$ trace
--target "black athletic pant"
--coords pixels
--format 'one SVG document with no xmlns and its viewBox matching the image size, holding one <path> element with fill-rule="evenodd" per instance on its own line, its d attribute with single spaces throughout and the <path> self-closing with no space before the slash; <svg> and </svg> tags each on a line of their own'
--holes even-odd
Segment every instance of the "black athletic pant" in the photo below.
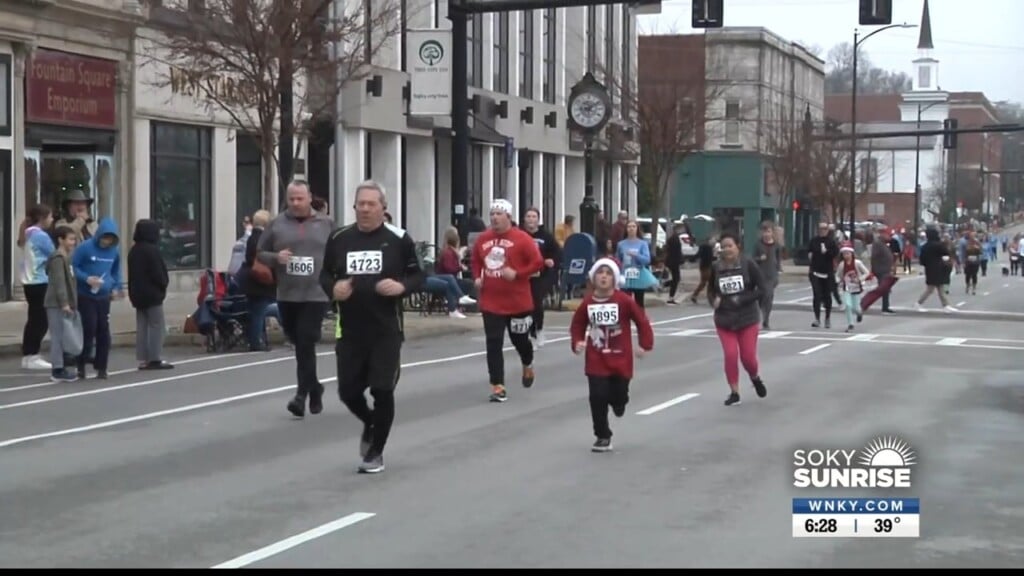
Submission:
<svg viewBox="0 0 1024 576">
<path fill-rule="evenodd" d="M 530 327 L 532 323 L 532 316 L 530 312 L 509 316 L 482 312 L 486 342 L 486 353 L 489 376 L 491 385 L 505 384 L 504 360 L 503 356 L 504 336 L 507 330 L 511 342 L 517 351 L 523 366 L 532 366 L 534 353 L 532 344 L 529 339 Z"/>
<path fill-rule="evenodd" d="M 327 307 L 327 303 L 311 302 L 285 302 L 279 301 L 278 306 L 281 318 L 283 331 L 295 349 L 297 385 L 297 397 L 304 399 L 311 393 L 322 394 L 323 388 L 318 379 L 317 368 L 316 346 L 321 339 L 322 325 Z"/>
<path fill-rule="evenodd" d="M 812 274 L 810 280 L 812 288 L 813 300 L 813 308 L 815 319 L 820 320 L 821 307 L 824 306 L 826 319 L 830 318 L 832 306 L 832 295 L 833 283 L 830 277 L 821 278 Z"/>
<path fill-rule="evenodd" d="M 964 266 L 964 272 L 967 288 L 976 287 L 978 282 L 978 276 L 980 268 L 980 263 L 966 263 Z"/>
<path fill-rule="evenodd" d="M 546 278 L 542 276 L 537 278 L 532 278 L 530 282 L 534 308 L 532 314 L 532 324 L 530 328 L 530 335 L 536 336 L 537 332 L 543 330 L 545 314 L 544 301 L 550 289 L 552 283 Z"/>
<path fill-rule="evenodd" d="M 645 290 L 628 290 L 631 294 L 636 302 L 641 308 L 645 308 Z"/>
<path fill-rule="evenodd" d="M 608 407 L 625 407 L 629 400 L 629 388 L 630 380 L 616 376 L 588 376 L 589 390 L 589 400 L 595 436 L 600 439 L 609 439 L 613 436 L 609 426 Z"/>
<path fill-rule="evenodd" d="M 392 427 L 395 414 L 395 400 L 394 393 L 400 377 L 402 336 L 398 334 L 353 336 L 348 332 L 342 339 L 336 342 L 336 354 L 339 396 L 351 413 L 361 420 L 366 427 L 372 427 L 372 442 L 369 454 L 382 454 Z M 368 388 L 374 400 L 373 409 L 369 407 L 365 393 Z"/>
<path fill-rule="evenodd" d="M 669 299 L 672 300 L 674 299 L 681 281 L 681 274 L 680 265 L 676 264 L 671 264 L 665 263 L 669 270 L 671 277 L 669 288 Z"/>
<path fill-rule="evenodd" d="M 831 290 L 832 297 L 835 299 L 836 304 L 840 306 L 843 304 L 843 300 L 839 292 L 838 287 L 838 283 L 835 279 L 833 275 L 830 275 L 828 279 Z"/>
<path fill-rule="evenodd" d="M 981 260 L 980 264 L 981 270 L 981 276 L 987 276 L 987 274 L 988 260 Z"/>
<path fill-rule="evenodd" d="M 48 284 L 23 285 L 25 299 L 28 305 L 28 317 L 23 331 L 22 356 L 32 356 L 39 355 L 42 342 L 48 330 L 48 322 L 46 309 L 44 305 L 45 297 L 48 288 Z"/>
</svg>

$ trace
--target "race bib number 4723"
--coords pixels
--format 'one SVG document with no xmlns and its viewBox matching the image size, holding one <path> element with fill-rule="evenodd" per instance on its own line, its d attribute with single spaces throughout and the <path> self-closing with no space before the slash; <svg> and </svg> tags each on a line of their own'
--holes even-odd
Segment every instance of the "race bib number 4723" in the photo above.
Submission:
<svg viewBox="0 0 1024 576">
<path fill-rule="evenodd" d="M 287 275 L 294 276 L 313 276 L 315 269 L 315 261 L 313 257 L 298 256 L 294 256 L 289 259 L 286 268 Z"/>
<path fill-rule="evenodd" d="M 619 308 L 618 304 L 590 304 L 587 309 L 588 317 L 592 326 L 614 326 L 619 325 Z"/>
<path fill-rule="evenodd" d="M 348 275 L 361 275 L 380 274 L 382 271 L 382 253 L 379 249 L 375 251 L 363 251 L 349 252 L 347 255 L 347 263 L 346 267 Z"/>
</svg>

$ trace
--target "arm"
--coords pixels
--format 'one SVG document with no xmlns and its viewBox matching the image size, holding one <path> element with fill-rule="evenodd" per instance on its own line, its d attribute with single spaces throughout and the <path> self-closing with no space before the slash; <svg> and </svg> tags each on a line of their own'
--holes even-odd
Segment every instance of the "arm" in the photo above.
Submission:
<svg viewBox="0 0 1024 576">
<path fill-rule="evenodd" d="M 119 292 L 123 290 L 121 272 L 120 251 L 114 253 L 115 254 L 109 275 L 113 282 L 112 287 L 112 291 Z"/>
<path fill-rule="evenodd" d="M 738 299 L 741 304 L 747 304 L 751 302 L 760 301 L 764 284 L 760 269 L 754 262 L 748 260 L 746 264 L 746 269 L 750 284 L 745 291 L 738 295 Z"/>
<path fill-rule="evenodd" d="M 246 243 L 244 261 L 245 265 L 252 267 L 257 257 L 257 249 L 259 241 L 262 235 L 262 231 L 258 230 L 254 230 L 252 234 L 247 238 Z"/>
<path fill-rule="evenodd" d="M 638 305 L 634 299 L 630 298 L 628 302 L 631 317 L 638 331 L 638 342 L 641 349 L 648 351 L 652 350 L 654 346 L 654 335 L 653 328 L 648 317 L 642 308 Z"/>
<path fill-rule="evenodd" d="M 866 265 L 859 260 L 856 260 L 856 267 L 859 275 L 862 281 L 866 280 L 871 274 L 870 270 L 866 266 Z"/>
<path fill-rule="evenodd" d="M 718 278 L 718 271 L 712 266 L 706 291 L 706 294 L 709 305 L 714 306 L 714 299 L 720 297 Z"/>
<path fill-rule="evenodd" d="M 274 222 L 272 220 L 265 228 L 259 239 L 257 247 L 257 257 L 266 265 L 273 267 L 277 264 L 277 253 L 273 251 L 274 243 L 273 226 Z"/>
<path fill-rule="evenodd" d="M 55 250 L 55 246 L 53 241 L 49 234 L 40 229 L 34 233 L 28 238 L 28 242 L 34 247 L 47 259 L 52 255 Z"/>
<path fill-rule="evenodd" d="M 651 261 L 650 247 L 648 243 L 645 242 L 641 244 L 642 248 L 640 249 L 638 254 L 637 259 L 642 266 L 646 266 L 650 265 Z"/>
<path fill-rule="evenodd" d="M 335 238 L 339 232 L 333 232 L 326 243 L 325 251 L 322 262 L 321 270 L 319 278 L 319 282 L 322 289 L 327 295 L 330 301 L 334 301 L 333 288 L 337 279 L 335 267 L 337 250 L 335 246 Z"/>
<path fill-rule="evenodd" d="M 586 334 L 589 321 L 587 314 L 587 306 L 583 303 L 574 311 L 570 326 L 570 347 L 574 350 L 577 343 L 586 340 Z"/>
<path fill-rule="evenodd" d="M 783 272 L 782 261 L 782 248 L 776 244 L 775 250 L 776 252 L 776 264 L 778 272 Z"/>
<path fill-rule="evenodd" d="M 70 295 L 66 292 L 67 281 L 65 267 L 66 265 L 64 259 L 55 258 L 49 260 L 47 264 L 47 275 L 49 279 L 48 290 L 53 290 L 58 307 L 62 308 L 70 305 Z"/>
<path fill-rule="evenodd" d="M 544 268 L 543 258 L 539 249 L 534 241 L 524 231 L 523 236 L 530 240 L 524 253 L 524 261 L 519 264 L 519 267 L 513 266 L 517 277 L 528 277 L 540 271 Z"/>
<path fill-rule="evenodd" d="M 408 294 L 417 290 L 422 286 L 425 280 L 425 275 L 420 265 L 415 243 L 407 232 L 403 237 L 401 247 L 404 264 L 403 277 L 400 281 L 404 287 L 404 293 Z"/>
<path fill-rule="evenodd" d="M 476 241 L 475 241 L 471 250 L 470 261 L 472 277 L 474 281 L 481 278 L 482 266 L 482 256 L 480 252 L 482 243 L 481 241 L 481 237 L 477 237 Z"/>
<path fill-rule="evenodd" d="M 72 266 L 75 277 L 83 282 L 91 276 L 81 267 L 85 260 L 84 249 L 83 251 L 84 244 L 76 248 L 72 255 Z"/>
</svg>

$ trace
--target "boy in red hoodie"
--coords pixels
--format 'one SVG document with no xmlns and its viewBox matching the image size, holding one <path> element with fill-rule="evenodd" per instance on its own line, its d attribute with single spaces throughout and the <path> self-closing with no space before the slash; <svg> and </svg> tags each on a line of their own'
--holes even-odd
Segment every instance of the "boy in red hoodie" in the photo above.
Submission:
<svg viewBox="0 0 1024 576">
<path fill-rule="evenodd" d="M 503 355 L 504 335 L 506 331 L 522 362 L 522 385 L 526 388 L 533 386 L 535 375 L 532 365 L 534 352 L 529 336 L 534 306 L 530 277 L 544 267 L 543 259 L 535 241 L 528 233 L 512 225 L 511 216 L 513 209 L 509 200 L 497 199 L 492 204 L 490 212 L 491 227 L 477 237 L 473 246 L 471 262 L 473 277 L 479 293 L 478 304 L 482 313 L 485 333 L 487 362 L 491 388 L 490 402 L 503 402 L 507 400 Z"/>
<path fill-rule="evenodd" d="M 611 407 L 616 417 L 623 417 L 628 399 L 629 384 L 633 376 L 633 349 L 631 323 L 636 325 L 639 337 L 639 348 L 635 351 L 638 358 L 653 349 L 654 337 L 652 326 L 645 313 L 630 295 L 618 289 L 622 283 L 621 271 L 615 261 L 609 258 L 602 258 L 595 262 L 589 273 L 594 288 L 592 293 L 585 296 L 574 314 L 570 327 L 571 345 L 576 355 L 585 352 L 585 373 L 588 378 L 590 392 L 589 399 L 596 441 L 591 450 L 595 452 L 607 452 L 612 450 L 611 435 L 608 419 L 608 408 Z"/>
</svg>

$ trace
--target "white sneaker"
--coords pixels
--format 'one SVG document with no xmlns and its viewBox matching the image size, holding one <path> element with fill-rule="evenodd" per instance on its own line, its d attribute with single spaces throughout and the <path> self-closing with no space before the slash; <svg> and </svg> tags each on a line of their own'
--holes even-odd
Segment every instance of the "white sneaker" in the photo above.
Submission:
<svg viewBox="0 0 1024 576">
<path fill-rule="evenodd" d="M 476 304 L 476 300 L 468 296 L 463 295 L 459 300 L 459 304 L 463 306 L 468 306 Z"/>
<path fill-rule="evenodd" d="M 29 370 L 52 370 L 52 365 L 48 362 L 44 360 L 38 355 L 23 357 L 22 367 Z"/>
<path fill-rule="evenodd" d="M 925 312 L 926 310 L 922 304 L 920 303 L 916 303 L 916 307 L 917 311 L 921 312 Z"/>
<path fill-rule="evenodd" d="M 958 312 L 960 311 L 956 308 L 951 305 L 948 305 L 944 307 L 944 309 L 947 313 Z"/>
<path fill-rule="evenodd" d="M 546 341 L 545 334 L 543 330 L 537 330 L 535 341 L 537 348 L 543 347 Z"/>
<path fill-rule="evenodd" d="M 455 311 L 450 312 L 448 316 L 452 318 L 463 319 L 467 318 L 463 313 L 458 310 L 453 310 Z"/>
</svg>

